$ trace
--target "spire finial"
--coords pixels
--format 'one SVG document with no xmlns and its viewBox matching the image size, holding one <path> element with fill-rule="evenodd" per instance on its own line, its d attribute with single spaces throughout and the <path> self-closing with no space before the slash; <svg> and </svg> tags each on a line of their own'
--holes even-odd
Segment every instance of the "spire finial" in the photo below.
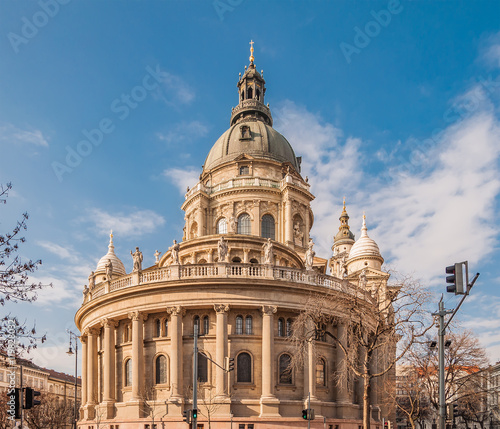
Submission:
<svg viewBox="0 0 500 429">
<path fill-rule="evenodd" d="M 113 233 L 111 229 L 110 234 L 110 239 L 109 243 L 108 248 L 110 251 L 113 251 L 114 247 L 113 242 Z"/>
<path fill-rule="evenodd" d="M 343 200 L 343 208 L 345 212 L 346 206 L 345 208 L 346 202 L 346 198 L 344 195 Z"/>
<path fill-rule="evenodd" d="M 254 61 L 253 51 L 254 52 L 253 44 L 254 44 L 253 40 L 250 40 L 252 41 L 248 43 L 251 45 L 250 51 L 250 55 L 249 59 L 252 65 Z"/>
</svg>

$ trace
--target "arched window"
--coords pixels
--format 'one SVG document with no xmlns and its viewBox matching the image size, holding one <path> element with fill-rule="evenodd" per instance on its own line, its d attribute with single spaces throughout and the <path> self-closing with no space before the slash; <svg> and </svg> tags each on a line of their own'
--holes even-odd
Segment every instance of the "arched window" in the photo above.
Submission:
<svg viewBox="0 0 500 429">
<path fill-rule="evenodd" d="M 271 238 L 273 241 L 275 238 L 275 223 L 274 219 L 272 215 L 267 214 L 262 217 L 261 224 L 261 236 L 265 238 Z"/>
<path fill-rule="evenodd" d="M 292 335 L 292 322 L 293 322 L 291 318 L 288 318 L 286 322 L 286 336 L 289 337 Z"/>
<path fill-rule="evenodd" d="M 245 334 L 248 335 L 252 335 L 253 331 L 253 323 L 252 316 L 246 316 L 245 321 Z"/>
<path fill-rule="evenodd" d="M 201 382 L 208 382 L 208 360 L 204 353 L 199 353 L 198 356 L 198 381 Z"/>
<path fill-rule="evenodd" d="M 260 93 L 259 89 L 256 89 L 256 99 L 259 100 L 260 100 Z"/>
<path fill-rule="evenodd" d="M 204 316 L 203 321 L 203 334 L 205 334 L 205 335 L 209 333 L 209 318 L 208 316 Z"/>
<path fill-rule="evenodd" d="M 132 361 L 133 360 L 129 359 L 125 362 L 124 369 L 124 385 L 127 386 L 131 386 L 132 384 Z"/>
<path fill-rule="evenodd" d="M 326 364 L 324 359 L 322 358 L 318 358 L 316 364 L 316 385 L 321 386 L 325 386 L 326 384 Z"/>
<path fill-rule="evenodd" d="M 291 356 L 287 354 L 282 354 L 279 358 L 279 383 L 282 384 L 292 384 L 292 371 L 290 366 L 291 362 Z"/>
<path fill-rule="evenodd" d="M 279 337 L 283 337 L 284 335 L 284 320 L 283 318 L 279 318 L 278 321 L 278 335 Z"/>
<path fill-rule="evenodd" d="M 250 217 L 247 213 L 243 213 L 238 217 L 237 228 L 237 233 L 240 234 L 247 234 L 247 235 L 251 234 L 251 221 Z"/>
<path fill-rule="evenodd" d="M 254 258 L 252 258 L 251 260 L 250 258 L 250 263 L 255 264 L 259 263 L 258 262 L 258 260 Z"/>
<path fill-rule="evenodd" d="M 243 317 L 241 316 L 237 316 L 236 319 L 235 333 L 236 335 L 240 335 L 243 334 Z"/>
<path fill-rule="evenodd" d="M 200 318 L 197 314 L 194 318 L 193 323 L 193 333 L 194 331 L 194 327 L 198 326 L 198 335 L 200 335 L 201 334 L 200 329 Z"/>
<path fill-rule="evenodd" d="M 166 384 L 167 382 L 167 360 L 165 356 L 164 355 L 160 355 L 156 358 L 155 365 L 155 378 L 156 384 Z"/>
<path fill-rule="evenodd" d="M 161 321 L 160 319 L 156 319 L 155 322 L 155 335 L 156 337 L 160 337 L 161 335 Z"/>
<path fill-rule="evenodd" d="M 253 91 L 252 87 L 249 87 L 247 90 L 247 99 L 252 99 L 253 97 Z"/>
<path fill-rule="evenodd" d="M 236 380 L 239 383 L 248 383 L 252 382 L 252 361 L 251 357 L 248 353 L 244 352 L 238 355 L 236 365 L 237 363 Z"/>
<path fill-rule="evenodd" d="M 164 324 L 164 330 L 163 334 L 164 336 L 168 336 L 168 319 L 165 319 Z"/>
<path fill-rule="evenodd" d="M 217 223 L 216 229 L 216 233 L 219 234 L 227 234 L 227 221 L 225 218 L 221 218 Z"/>
<path fill-rule="evenodd" d="M 241 263 L 241 258 L 237 257 L 234 257 L 232 260 L 233 263 Z"/>
</svg>

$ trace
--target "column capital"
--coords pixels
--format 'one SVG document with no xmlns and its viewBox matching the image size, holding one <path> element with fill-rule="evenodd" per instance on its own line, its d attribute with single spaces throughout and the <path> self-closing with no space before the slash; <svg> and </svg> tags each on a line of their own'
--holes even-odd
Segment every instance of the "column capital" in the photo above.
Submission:
<svg viewBox="0 0 500 429">
<path fill-rule="evenodd" d="M 96 327 L 91 327 L 93 328 L 88 328 L 87 332 L 87 336 L 97 336 L 99 333 L 99 329 Z"/>
<path fill-rule="evenodd" d="M 82 344 L 86 344 L 87 342 L 87 336 L 86 332 L 84 332 L 79 336 L 81 337 L 79 337 Z"/>
<path fill-rule="evenodd" d="M 105 318 L 103 318 L 100 323 L 102 327 L 107 328 L 112 327 L 116 328 L 118 326 L 118 322 L 113 319 Z"/>
<path fill-rule="evenodd" d="M 174 316 L 178 315 L 183 316 L 186 312 L 185 308 L 184 308 L 180 306 L 173 306 L 171 307 L 167 307 L 167 312 L 172 315 Z"/>
<path fill-rule="evenodd" d="M 262 313 L 269 316 L 277 312 L 277 306 L 267 305 L 262 305 Z"/>
<path fill-rule="evenodd" d="M 148 317 L 149 316 L 145 313 L 138 311 L 133 311 L 128 313 L 128 318 L 134 321 L 140 320 L 142 321 L 146 321 Z"/>
<path fill-rule="evenodd" d="M 216 313 L 225 313 L 229 311 L 230 307 L 228 304 L 214 304 L 214 309 Z"/>
</svg>

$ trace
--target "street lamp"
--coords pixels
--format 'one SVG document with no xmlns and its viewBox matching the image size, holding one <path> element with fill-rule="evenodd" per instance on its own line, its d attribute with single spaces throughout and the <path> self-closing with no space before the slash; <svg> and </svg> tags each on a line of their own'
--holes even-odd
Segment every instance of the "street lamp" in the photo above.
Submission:
<svg viewBox="0 0 500 429">
<path fill-rule="evenodd" d="M 79 336 L 75 334 L 71 331 L 67 330 L 70 336 L 69 347 L 67 354 L 71 356 L 71 355 L 75 354 L 75 372 L 74 395 L 74 421 L 72 427 L 75 429 L 77 428 L 77 383 L 78 351 L 78 340 Z M 74 345 L 75 352 L 73 352 L 72 347 L 73 343 Z"/>
</svg>

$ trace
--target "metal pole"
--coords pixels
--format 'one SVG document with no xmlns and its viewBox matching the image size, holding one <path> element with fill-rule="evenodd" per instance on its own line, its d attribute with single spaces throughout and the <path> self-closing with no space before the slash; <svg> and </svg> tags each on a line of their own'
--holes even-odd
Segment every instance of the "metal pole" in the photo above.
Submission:
<svg viewBox="0 0 500 429">
<path fill-rule="evenodd" d="M 197 409 L 197 391 L 198 369 L 198 348 L 197 344 L 198 334 L 198 326 L 195 322 L 194 329 L 194 339 L 193 362 L 193 409 Z M 192 417 L 192 429 L 197 429 L 197 418 Z"/>
<path fill-rule="evenodd" d="M 24 400 L 23 381 L 23 368 L 21 364 L 20 367 L 20 414 L 20 418 L 21 416 L 20 423 L 20 427 L 23 428 L 23 419 L 24 415 L 23 411 L 24 407 Z"/>
<path fill-rule="evenodd" d="M 310 397 L 310 391 L 308 394 L 308 417 L 307 415 L 308 419 L 308 429 L 310 429 L 310 422 L 311 414 Z"/>
<path fill-rule="evenodd" d="M 445 399 L 445 395 L 444 352 L 444 338 L 445 334 L 444 323 L 444 316 L 446 313 L 444 309 L 444 304 L 442 300 L 439 303 L 439 313 L 438 311 L 439 319 L 438 344 L 439 374 L 439 429 L 445 429 L 446 409 Z"/>
<path fill-rule="evenodd" d="M 76 429 L 77 427 L 77 378 L 78 358 L 78 340 L 75 335 L 75 383 L 74 390 L 75 388 L 74 395 L 74 428 Z"/>
</svg>

